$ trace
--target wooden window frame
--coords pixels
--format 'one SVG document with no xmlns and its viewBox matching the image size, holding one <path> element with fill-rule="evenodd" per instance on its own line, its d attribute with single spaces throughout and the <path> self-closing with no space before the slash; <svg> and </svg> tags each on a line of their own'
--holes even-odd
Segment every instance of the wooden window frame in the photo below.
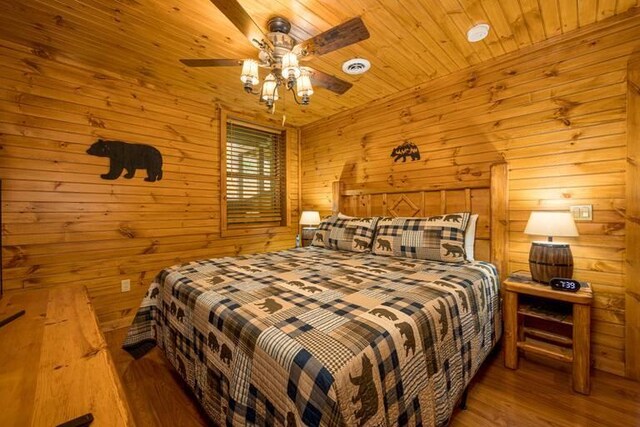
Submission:
<svg viewBox="0 0 640 427">
<path fill-rule="evenodd" d="M 220 159 L 221 183 L 220 187 L 221 237 L 228 237 L 245 236 L 288 232 L 291 226 L 291 201 L 290 192 L 291 188 L 290 183 L 291 175 L 290 164 L 292 144 L 292 134 L 293 130 L 289 128 L 259 122 L 254 118 L 247 117 L 240 114 L 228 112 L 222 109 L 220 111 Z M 227 168 L 226 164 L 227 150 L 227 124 L 229 121 L 234 122 L 240 125 L 268 132 L 285 132 L 285 145 L 284 160 L 285 164 L 284 201 L 284 220 L 281 225 L 267 225 L 263 224 L 247 225 L 238 228 L 230 227 L 227 221 Z"/>
</svg>

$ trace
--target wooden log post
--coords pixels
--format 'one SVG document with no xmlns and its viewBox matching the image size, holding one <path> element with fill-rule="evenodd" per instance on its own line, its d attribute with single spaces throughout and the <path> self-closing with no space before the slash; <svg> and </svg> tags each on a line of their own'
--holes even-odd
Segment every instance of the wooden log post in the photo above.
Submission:
<svg viewBox="0 0 640 427">
<path fill-rule="evenodd" d="M 505 280 L 508 274 L 509 219 L 508 182 L 508 167 L 507 163 L 499 163 L 491 166 L 491 261 L 498 269 L 501 282 Z"/>
<path fill-rule="evenodd" d="M 573 306 L 573 320 L 574 324 L 573 333 L 573 356 L 572 373 L 573 389 L 579 393 L 588 395 L 590 392 L 590 341 L 591 337 L 590 330 L 590 312 L 591 308 L 590 304 L 583 304 L 575 303 Z"/>
<path fill-rule="evenodd" d="M 517 332 L 515 329 L 517 324 L 518 296 L 517 292 L 507 291 L 504 294 L 504 323 L 505 327 L 504 336 L 505 342 L 504 359 L 504 363 L 507 368 L 514 369 L 518 369 L 518 354 L 517 343 L 518 339 Z"/>
<path fill-rule="evenodd" d="M 628 64 L 627 115 L 627 161 L 626 184 L 626 199 L 627 203 L 625 221 L 626 236 L 625 291 L 625 368 L 626 376 L 640 381 L 640 253 L 640 108 L 640 53 L 636 53 L 630 60 Z"/>
<path fill-rule="evenodd" d="M 335 181 L 332 185 L 332 215 L 336 215 L 340 212 L 341 208 L 341 202 L 344 185 L 341 181 Z"/>
</svg>

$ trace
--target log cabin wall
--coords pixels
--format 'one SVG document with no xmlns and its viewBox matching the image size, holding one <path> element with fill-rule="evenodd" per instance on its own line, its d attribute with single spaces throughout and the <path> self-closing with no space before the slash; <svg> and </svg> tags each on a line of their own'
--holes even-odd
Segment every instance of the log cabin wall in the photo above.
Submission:
<svg viewBox="0 0 640 427">
<path fill-rule="evenodd" d="M 229 238 L 220 238 L 220 169 L 219 124 L 217 106 L 200 93 L 171 93 L 91 67 L 49 58 L 46 53 L 0 40 L 0 176 L 3 180 L 3 261 L 5 290 L 27 287 L 55 286 L 68 283 L 87 286 L 102 325 L 106 328 L 128 325 L 150 282 L 161 268 L 190 260 L 227 255 L 285 249 L 294 246 L 298 216 L 298 131 L 291 129 L 292 148 L 289 152 L 289 193 L 292 224 L 288 232 Z M 102 180 L 99 175 L 108 171 L 108 159 L 87 155 L 86 150 L 99 137 L 153 145 L 163 153 L 165 174 L 160 182 L 145 182 L 146 171 L 138 170 L 134 179 Z M 131 292 L 120 293 L 121 279 L 131 279 Z"/>
<path fill-rule="evenodd" d="M 578 222 L 580 237 L 570 240 L 575 260 L 575 277 L 592 283 L 595 294 L 593 310 L 592 349 L 596 368 L 621 375 L 625 375 L 625 298 L 624 275 L 625 243 L 625 204 L 627 63 L 633 51 L 640 49 L 640 16 L 628 16 L 598 24 L 504 57 L 436 80 L 359 108 L 302 127 L 302 208 L 331 212 L 331 183 L 342 179 L 350 189 L 362 187 L 383 189 L 416 188 L 427 185 L 464 183 L 488 178 L 491 163 L 507 160 L 509 165 L 509 196 L 510 216 L 509 271 L 528 270 L 528 254 L 531 238 L 522 233 L 530 212 L 539 209 L 568 209 L 570 205 L 593 204 L 593 222 Z M 420 161 L 395 162 L 390 156 L 392 148 L 410 140 L 420 148 Z"/>
</svg>

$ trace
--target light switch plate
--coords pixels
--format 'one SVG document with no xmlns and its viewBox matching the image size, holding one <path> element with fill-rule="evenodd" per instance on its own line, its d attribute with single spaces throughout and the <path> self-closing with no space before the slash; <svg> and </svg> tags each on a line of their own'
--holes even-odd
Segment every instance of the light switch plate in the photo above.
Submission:
<svg viewBox="0 0 640 427">
<path fill-rule="evenodd" d="M 129 292 L 130 290 L 130 279 L 123 279 L 125 280 L 121 280 L 121 292 Z"/>
<path fill-rule="evenodd" d="M 570 206 L 570 211 L 572 214 L 575 221 L 593 221 L 592 210 L 592 205 L 576 205 L 574 206 Z"/>
</svg>

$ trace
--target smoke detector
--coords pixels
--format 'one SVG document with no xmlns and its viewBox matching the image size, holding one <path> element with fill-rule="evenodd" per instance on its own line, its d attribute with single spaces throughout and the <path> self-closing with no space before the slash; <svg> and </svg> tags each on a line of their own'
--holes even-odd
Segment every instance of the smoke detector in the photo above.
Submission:
<svg viewBox="0 0 640 427">
<path fill-rule="evenodd" d="M 370 62 L 368 60 L 361 58 L 353 58 L 355 59 L 348 60 L 343 63 L 342 68 L 343 72 L 350 75 L 357 75 L 362 74 L 369 70 L 371 66 Z"/>
<path fill-rule="evenodd" d="M 482 23 L 474 26 L 468 30 L 467 34 L 467 38 L 469 42 L 478 42 L 486 38 L 489 33 L 490 27 L 487 23 Z"/>
</svg>

